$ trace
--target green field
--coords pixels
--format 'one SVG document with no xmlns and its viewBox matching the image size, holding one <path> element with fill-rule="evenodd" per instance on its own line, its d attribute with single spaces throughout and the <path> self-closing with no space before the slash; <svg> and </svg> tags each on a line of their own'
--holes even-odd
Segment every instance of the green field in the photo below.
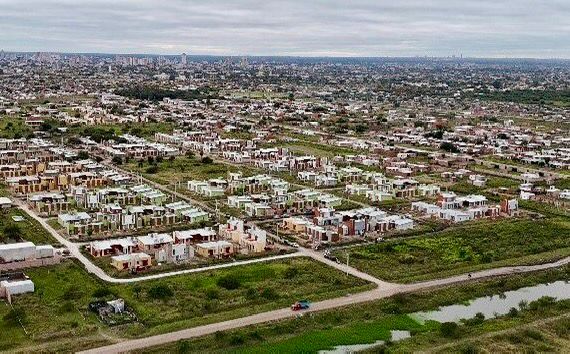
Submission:
<svg viewBox="0 0 570 354">
<path fill-rule="evenodd" d="M 477 323 L 473 322 L 460 324 L 455 339 L 442 335 L 441 326 L 438 322 L 427 322 L 422 326 L 406 315 L 418 311 L 434 310 L 441 306 L 462 303 L 478 297 L 499 294 L 506 291 L 562 279 L 568 279 L 570 267 L 566 267 L 537 273 L 516 275 L 512 276 L 403 295 L 399 295 L 389 298 L 317 313 L 290 320 L 285 320 L 223 332 L 148 349 L 145 353 L 177 352 L 182 353 L 198 352 L 219 353 L 234 352 L 253 353 L 313 353 L 339 345 L 373 343 L 379 340 L 387 340 L 389 330 L 399 329 L 411 331 L 412 338 L 398 343 L 390 343 L 384 348 L 376 348 L 370 352 L 381 352 L 386 349 L 391 352 L 405 352 L 424 351 L 435 345 L 444 344 L 483 333 L 496 331 L 503 328 L 538 319 L 560 312 L 567 312 L 570 301 L 564 301 L 546 306 L 528 306 L 528 311 L 520 311 L 517 316 L 502 317 Z"/>
<path fill-rule="evenodd" d="M 235 167 L 231 165 L 217 162 L 206 163 L 202 162 L 199 156 L 188 157 L 184 156 L 180 156 L 172 160 L 168 159 L 164 159 L 160 162 L 150 163 L 146 161 L 140 163 L 136 162 L 131 162 L 122 166 L 122 168 L 140 173 L 146 177 L 161 184 L 168 185 L 177 182 L 186 182 L 190 180 L 205 180 L 213 178 L 227 178 L 228 172 L 243 172 L 252 174 L 253 170 L 246 167 Z M 157 172 L 148 170 L 152 166 L 157 166 Z"/>
<path fill-rule="evenodd" d="M 255 313 L 288 306 L 300 298 L 307 298 L 314 301 L 369 289 L 372 285 L 307 258 L 295 258 L 288 260 L 269 262 L 167 278 L 125 285 L 108 285 L 87 274 L 82 267 L 70 261 L 56 266 L 30 269 L 26 272 L 34 282 L 36 287 L 35 293 L 14 297 L 14 307 L 24 312 L 24 326 L 29 335 L 25 334 L 24 330 L 5 317 L 10 310 L 8 306 L 0 306 L 0 350 L 9 350 L 43 344 L 51 344 L 50 350 L 57 351 L 58 346 L 74 345 L 65 340 L 71 338 L 78 341 L 108 342 L 108 337 L 133 337 L 151 335 L 244 316 Z M 88 303 L 103 295 L 102 299 L 123 298 L 128 306 L 134 309 L 140 322 L 110 328 L 99 322 L 95 315 L 86 310 Z"/>
<path fill-rule="evenodd" d="M 483 220 L 456 226 L 437 233 L 410 239 L 393 241 L 384 243 L 352 248 L 350 250 L 351 265 L 363 271 L 384 280 L 400 282 L 411 282 L 448 276 L 483 269 L 513 264 L 540 263 L 548 260 L 560 258 L 570 254 L 570 220 L 563 218 L 557 219 L 505 219 L 492 222 Z M 336 256 L 343 257 L 344 251 L 340 251 Z"/>
</svg>

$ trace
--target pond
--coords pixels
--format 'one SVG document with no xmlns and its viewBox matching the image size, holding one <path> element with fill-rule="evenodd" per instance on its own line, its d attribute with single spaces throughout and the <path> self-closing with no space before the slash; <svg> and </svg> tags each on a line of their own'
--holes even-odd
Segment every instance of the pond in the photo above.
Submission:
<svg viewBox="0 0 570 354">
<path fill-rule="evenodd" d="M 535 286 L 522 288 L 512 291 L 508 291 L 503 294 L 483 297 L 472 300 L 467 304 L 453 305 L 443 307 L 435 311 L 419 312 L 413 314 L 410 316 L 422 324 L 427 320 L 432 320 L 440 322 L 458 322 L 463 319 L 471 319 L 479 312 L 485 315 L 485 318 L 489 318 L 507 314 L 512 307 L 518 308 L 520 303 L 523 301 L 528 303 L 537 300 L 542 297 L 547 296 L 561 300 L 570 299 L 570 283 L 566 281 L 558 281 L 548 284 L 540 284 Z"/>
</svg>

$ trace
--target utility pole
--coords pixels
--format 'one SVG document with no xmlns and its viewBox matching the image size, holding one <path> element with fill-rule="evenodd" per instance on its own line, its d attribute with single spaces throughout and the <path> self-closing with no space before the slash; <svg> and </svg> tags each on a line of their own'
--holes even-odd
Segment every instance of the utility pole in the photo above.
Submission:
<svg viewBox="0 0 570 354">
<path fill-rule="evenodd" d="M 346 262 L 347 267 L 346 274 L 348 277 L 349 273 L 349 252 L 347 249 L 346 253 L 347 263 Z"/>
</svg>

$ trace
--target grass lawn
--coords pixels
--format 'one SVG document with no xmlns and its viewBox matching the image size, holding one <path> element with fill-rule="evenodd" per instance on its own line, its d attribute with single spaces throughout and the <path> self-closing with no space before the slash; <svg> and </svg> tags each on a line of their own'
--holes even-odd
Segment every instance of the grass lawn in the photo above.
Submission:
<svg viewBox="0 0 570 354">
<path fill-rule="evenodd" d="M 418 311 L 434 310 L 441 306 L 462 303 L 478 297 L 499 294 L 506 291 L 562 279 L 568 279 L 570 266 L 531 274 L 523 274 L 453 286 L 435 290 L 428 290 L 410 294 L 400 295 L 376 301 L 311 314 L 294 319 L 290 319 L 227 331 L 148 349 L 143 353 L 156 353 L 173 352 L 186 353 L 193 352 L 224 353 L 228 352 L 283 353 L 313 353 L 339 345 L 370 343 L 388 339 L 388 332 L 395 329 L 408 330 L 413 334 L 411 339 L 388 345 L 387 350 L 398 352 L 411 352 L 429 349 L 431 342 L 435 344 L 446 343 L 453 339 L 446 338 L 441 335 L 439 323 L 431 321 L 421 326 L 406 315 Z M 510 321 L 514 318 L 501 318 L 497 320 L 489 320 L 479 324 L 460 325 L 457 340 L 468 335 L 473 329 L 482 328 L 489 332 L 501 328 L 496 321 Z M 569 300 L 526 313 L 520 312 L 519 322 L 540 318 L 545 313 L 555 313 L 570 305 Z M 377 349 L 371 352 L 382 352 Z"/>
<path fill-rule="evenodd" d="M 488 268 L 513 264 L 538 263 L 557 258 L 562 258 L 570 253 L 570 221 L 566 218 L 532 220 L 528 219 L 505 219 L 494 222 L 483 220 L 453 227 L 427 236 L 353 248 L 350 251 L 350 259 L 353 266 L 384 280 L 402 282 L 411 282 L 448 276 Z M 342 256 L 343 251 L 336 256 Z"/>
<path fill-rule="evenodd" d="M 250 265 L 200 273 L 184 275 L 126 285 L 114 285 L 106 284 L 91 276 L 79 265 L 71 261 L 56 266 L 30 269 L 26 272 L 36 285 L 35 293 L 14 297 L 14 307 L 23 309 L 25 313 L 24 325 L 30 336 L 12 322 L 4 318 L 9 309 L 0 303 L 0 350 L 9 350 L 56 340 L 50 345 L 58 345 L 60 339 L 72 337 L 80 341 L 104 341 L 106 337 L 133 337 L 149 335 L 220 321 L 287 306 L 302 297 L 314 301 L 339 296 L 372 288 L 371 284 L 353 277 L 348 277 L 343 273 L 307 258 L 292 259 Z M 97 318 L 86 310 L 89 303 L 94 300 L 96 290 L 105 294 L 104 299 L 123 298 L 128 306 L 133 308 L 138 318 L 138 323 L 109 328 L 99 322 Z"/>
<path fill-rule="evenodd" d="M 30 218 L 26 213 L 19 209 L 14 207 L 7 210 L 0 210 L 0 243 L 5 242 L 14 242 L 29 241 L 39 245 L 50 244 L 55 245 L 59 243 L 36 221 Z M 15 226 L 17 226 L 19 237 L 15 238 L 10 238 L 6 230 Z M 12 216 L 21 216 L 25 218 L 25 220 L 18 222 L 13 221 Z"/>
<path fill-rule="evenodd" d="M 300 140 L 296 141 L 280 141 L 276 143 L 268 145 L 269 146 L 288 148 L 292 152 L 298 155 L 313 155 L 317 157 L 334 157 L 338 155 L 355 155 L 361 153 L 357 150 L 331 145 L 327 145 L 316 142 L 309 141 L 305 140 Z"/>
</svg>

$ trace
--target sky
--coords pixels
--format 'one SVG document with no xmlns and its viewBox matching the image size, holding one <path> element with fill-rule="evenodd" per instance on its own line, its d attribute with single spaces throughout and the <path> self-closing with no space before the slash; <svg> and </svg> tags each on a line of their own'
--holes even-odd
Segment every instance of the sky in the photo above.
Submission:
<svg viewBox="0 0 570 354">
<path fill-rule="evenodd" d="M 570 58 L 570 0 L 0 0 L 0 48 L 9 51 L 34 51 L 163 54 L 235 55 L 346 56 L 424 56 L 505 57 Z"/>
</svg>

